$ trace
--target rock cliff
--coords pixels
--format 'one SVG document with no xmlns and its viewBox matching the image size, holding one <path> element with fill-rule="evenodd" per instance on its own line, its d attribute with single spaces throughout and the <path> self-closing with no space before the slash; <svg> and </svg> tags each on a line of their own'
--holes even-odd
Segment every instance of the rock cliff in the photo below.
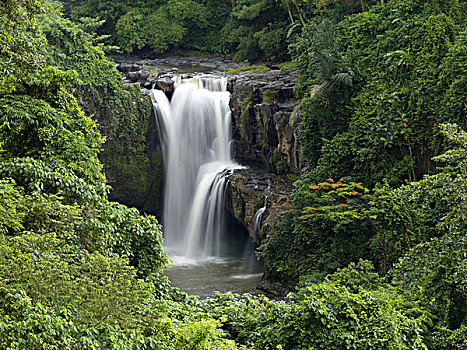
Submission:
<svg viewBox="0 0 467 350">
<path fill-rule="evenodd" d="M 247 73 L 229 78 L 229 90 L 232 94 L 231 104 L 233 125 L 233 137 L 236 143 L 235 148 L 236 153 L 235 157 L 243 164 L 280 174 L 299 171 L 300 165 L 296 127 L 297 119 L 293 125 L 290 120 L 296 102 L 293 95 L 293 89 L 298 76 L 294 73 L 272 70 L 264 73 Z"/>
<path fill-rule="evenodd" d="M 141 94 L 140 85 L 136 84 L 129 84 L 120 90 L 108 92 L 112 98 L 103 98 L 84 88 L 77 89 L 75 93 L 84 111 L 96 119 L 100 131 L 107 138 L 99 157 L 104 166 L 104 171 L 108 182 L 112 189 L 109 194 L 109 199 L 137 208 L 147 213 L 156 214 L 161 213 L 161 207 L 163 167 L 160 145 L 155 128 L 155 120 L 150 97 Z"/>
<path fill-rule="evenodd" d="M 246 73 L 229 78 L 228 88 L 232 95 L 231 100 L 232 119 L 235 159 L 242 164 L 249 166 L 250 170 L 242 171 L 231 176 L 229 188 L 229 201 L 228 206 L 234 218 L 246 228 L 251 236 L 259 243 L 266 237 L 279 212 L 291 208 L 290 194 L 292 187 L 292 181 L 300 169 L 299 147 L 297 139 L 297 120 L 291 124 L 290 119 L 296 102 L 293 95 L 293 88 L 297 79 L 296 74 L 277 70 L 272 70 L 264 73 Z M 264 206 L 264 211 L 258 225 L 255 215 Z M 265 208 L 265 196 L 268 197 Z"/>
</svg>

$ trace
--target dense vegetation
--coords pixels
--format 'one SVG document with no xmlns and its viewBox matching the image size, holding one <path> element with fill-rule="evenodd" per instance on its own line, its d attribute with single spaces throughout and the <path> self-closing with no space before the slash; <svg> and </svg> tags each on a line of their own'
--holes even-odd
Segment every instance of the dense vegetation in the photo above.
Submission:
<svg viewBox="0 0 467 350">
<path fill-rule="evenodd" d="M 295 91 L 301 99 L 296 115 L 302 119 L 299 134 L 304 162 L 309 169 L 296 184 L 294 195 L 295 210 L 284 215 L 284 224 L 277 229 L 283 233 L 269 239 L 266 249 L 273 257 L 268 260 L 285 280 L 297 282 L 300 275 L 326 274 L 359 258 L 372 259 L 381 274 L 385 275 L 396 260 L 405 252 L 417 244 L 443 235 L 447 229 L 441 222 L 458 203 L 457 195 L 462 196 L 463 187 L 456 181 L 444 181 L 444 190 L 421 186 L 430 178 L 417 182 L 426 175 L 458 178 L 464 171 L 459 164 L 448 164 L 444 158 L 432 158 L 452 148 L 463 147 L 455 128 L 445 123 L 454 123 L 466 129 L 465 108 L 465 5 L 454 1 L 414 1 L 390 1 L 382 6 L 373 6 L 367 11 L 348 16 L 338 2 L 328 3 L 328 9 L 297 31 L 289 46 L 290 52 L 300 71 L 300 81 Z M 300 252 L 276 255 L 276 251 L 292 250 L 300 246 Z M 295 253 L 299 256 L 292 265 L 290 259 Z M 303 245 L 309 248 L 309 253 L 303 254 Z M 290 245 L 291 239 L 301 244 Z"/>
<path fill-rule="evenodd" d="M 51 1 L 0 0 L 0 349 L 253 349 L 463 349 L 467 343 L 467 125 L 466 121 L 467 61 L 466 4 L 457 0 L 343 0 L 131 1 L 63 1 L 69 20 L 60 15 L 61 4 Z M 104 146 L 103 163 L 129 174 L 151 160 L 137 156 L 145 146 L 140 138 L 146 122 L 137 118 L 146 108 L 136 89 L 126 88 L 103 52 L 116 44 L 128 52 L 148 47 L 158 53 L 177 48 L 235 54 L 237 59 L 293 59 L 301 76 L 296 89 L 302 157 L 307 169 L 295 184 L 293 209 L 283 213 L 261 248 L 269 278 L 296 289 L 281 302 L 259 297 L 218 294 L 202 301 L 170 288 L 162 270 L 168 261 L 162 249 L 161 229 L 156 219 L 107 199 L 109 189 L 98 154 Z M 120 139 L 108 150 L 98 126 L 108 138 Z M 143 175 L 138 184 L 149 187 Z M 100 125 L 88 116 L 95 112 Z"/>
<path fill-rule="evenodd" d="M 182 0 L 124 1 L 68 0 L 64 2 L 66 11 L 74 21 L 82 21 L 86 18 L 97 18 L 106 21 L 99 32 L 104 35 L 110 35 L 106 41 L 109 45 L 117 46 L 127 53 L 143 49 L 149 49 L 156 53 L 163 53 L 169 50 L 179 49 L 220 54 L 235 54 L 236 60 L 253 60 L 262 58 L 275 59 L 283 59 L 287 57 L 286 27 L 290 22 L 284 2 L 273 0 Z M 296 12 L 295 7 L 291 13 Z"/>
<path fill-rule="evenodd" d="M 299 134 L 303 159 L 307 169 L 296 183 L 293 195 L 294 209 L 284 213 L 272 233 L 263 244 L 263 255 L 269 277 L 291 286 L 319 283 L 330 273 L 360 259 L 370 260 L 378 273 L 387 283 L 385 290 L 396 287 L 411 301 L 418 300 L 421 308 L 430 312 L 435 322 L 429 327 L 431 335 L 448 330 L 464 334 L 459 342 L 465 341 L 465 325 L 467 313 L 466 275 L 465 164 L 466 92 L 466 4 L 458 1 L 394 1 L 363 8 L 345 8 L 352 2 L 336 1 L 313 2 L 323 10 L 299 28 L 291 27 L 289 51 L 301 74 L 295 93 L 301 99 L 294 118 L 301 118 Z M 431 339 L 427 345 L 434 348 L 443 348 L 438 339 Z"/>
<path fill-rule="evenodd" d="M 163 252 L 160 226 L 154 217 L 140 215 L 138 211 L 107 200 L 108 187 L 97 156 L 103 141 L 94 121 L 83 113 L 75 98 L 65 88 L 81 84 L 75 70 L 63 71 L 50 64 L 49 54 L 59 47 L 59 41 L 48 42 L 43 30 L 54 15 L 52 2 L 48 8 L 32 1 L 26 7 L 20 2 L 1 2 L 2 14 L 0 22 L 1 66 L 2 75 L 0 101 L 0 343 L 1 349 L 76 348 L 124 349 L 141 347 L 156 348 L 189 348 L 191 344 L 208 341 L 215 348 L 224 341 L 218 340 L 217 321 L 195 314 L 170 317 L 169 286 L 161 271 L 168 260 Z M 74 38 L 78 45 L 91 45 L 88 36 Z M 98 59 L 103 54 L 99 48 L 94 48 Z"/>
<path fill-rule="evenodd" d="M 87 115 L 92 115 L 99 125 L 99 130 L 107 140 L 99 157 L 105 167 L 104 171 L 108 182 L 112 184 L 112 190 L 109 195 L 110 200 L 123 201 L 127 204 L 148 212 L 154 213 L 158 211 L 156 195 L 160 192 L 162 171 L 158 171 L 161 167 L 161 153 L 147 139 L 150 118 L 146 117 L 151 113 L 152 105 L 149 96 L 144 97 L 140 96 L 140 89 L 136 86 L 122 86 L 121 76 L 114 68 L 114 64 L 105 58 L 102 48 L 107 48 L 101 43 L 106 36 L 99 36 L 94 32 L 104 23 L 89 18 L 75 24 L 59 15 L 63 5 L 56 2 L 49 2 L 47 13 L 39 14 L 36 27 L 49 42 L 44 53 L 47 58 L 47 62 L 64 70 L 76 70 L 79 79 L 68 85 Z"/>
</svg>

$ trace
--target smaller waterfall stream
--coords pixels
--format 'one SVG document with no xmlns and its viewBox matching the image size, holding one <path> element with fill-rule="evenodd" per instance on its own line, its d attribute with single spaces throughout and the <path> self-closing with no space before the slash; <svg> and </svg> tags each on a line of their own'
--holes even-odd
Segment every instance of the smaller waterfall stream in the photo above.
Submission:
<svg viewBox="0 0 467 350">
<path fill-rule="evenodd" d="M 264 206 L 259 209 L 258 210 L 255 214 L 252 221 L 252 229 L 255 235 L 259 232 L 261 224 L 262 217 L 267 207 L 268 200 L 268 196 L 266 196 L 265 199 Z"/>
<path fill-rule="evenodd" d="M 268 186 L 266 190 L 265 191 L 265 198 L 263 207 L 259 208 L 255 214 L 252 220 L 252 229 L 254 234 L 257 235 L 259 231 L 260 230 L 262 217 L 267 208 L 268 201 L 269 197 L 270 194 L 271 196 L 271 183 L 269 179 L 268 181 Z"/>
</svg>

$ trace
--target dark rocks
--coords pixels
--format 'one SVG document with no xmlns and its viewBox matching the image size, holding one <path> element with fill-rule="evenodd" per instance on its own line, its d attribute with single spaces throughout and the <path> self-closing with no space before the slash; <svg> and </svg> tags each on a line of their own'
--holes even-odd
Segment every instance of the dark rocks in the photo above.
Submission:
<svg viewBox="0 0 467 350">
<path fill-rule="evenodd" d="M 292 182 L 286 178 L 282 178 L 272 174 L 259 171 L 249 170 L 234 173 L 229 179 L 229 192 L 227 206 L 232 215 L 249 233 L 254 240 L 259 243 L 267 236 L 279 212 L 283 210 L 291 209 L 291 204 L 290 195 L 292 187 Z M 258 210 L 264 206 L 266 196 L 268 196 L 267 205 L 262 217 L 259 231 L 255 233 L 253 220 Z"/>
<path fill-rule="evenodd" d="M 173 90 L 175 81 L 170 77 L 167 76 L 159 79 L 156 79 L 155 82 L 154 87 L 163 91 L 167 93 L 168 92 Z"/>
<path fill-rule="evenodd" d="M 293 88 L 296 83 L 297 77 L 296 73 L 284 72 L 276 70 L 272 70 L 264 73 L 247 73 L 232 77 L 229 82 L 229 90 L 232 94 L 231 106 L 233 118 L 233 135 L 236 142 L 236 157 L 241 163 L 266 170 L 270 170 L 270 163 L 274 152 L 278 152 L 280 158 L 281 156 L 288 169 L 283 169 L 284 172 L 298 172 L 301 166 L 299 157 L 296 126 L 299 120 L 292 122 L 291 115 L 296 103 L 293 96 Z"/>
<path fill-rule="evenodd" d="M 142 66 L 137 64 L 131 63 L 127 63 L 123 62 L 121 63 L 117 63 L 115 68 L 121 72 L 126 72 L 124 73 L 133 72 L 139 70 L 141 67 Z"/>
<path fill-rule="evenodd" d="M 279 297 L 279 299 L 287 295 L 289 292 L 288 288 L 287 288 L 283 285 L 281 283 L 263 279 L 257 287 L 257 289 L 263 291 L 269 296 L 274 298 L 275 297 Z"/>
<path fill-rule="evenodd" d="M 140 81 L 144 81 L 145 80 L 149 77 L 150 73 L 148 69 L 143 67 L 143 68 L 140 69 L 136 71 L 128 71 L 127 74 L 128 79 L 134 82 Z"/>
<path fill-rule="evenodd" d="M 146 89 L 150 90 L 151 89 L 152 89 L 154 81 L 154 79 L 146 81 L 143 84 L 143 88 Z"/>
</svg>

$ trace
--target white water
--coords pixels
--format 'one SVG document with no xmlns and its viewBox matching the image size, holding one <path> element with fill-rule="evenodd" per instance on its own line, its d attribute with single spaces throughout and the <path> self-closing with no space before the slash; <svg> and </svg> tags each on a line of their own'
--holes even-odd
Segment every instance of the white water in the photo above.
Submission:
<svg viewBox="0 0 467 350">
<path fill-rule="evenodd" d="M 164 212 L 164 231 L 166 248 L 173 260 L 182 262 L 208 260 L 212 257 L 220 257 L 222 253 L 221 241 L 224 230 L 223 214 L 225 193 L 228 175 L 235 169 L 241 167 L 231 159 L 230 132 L 231 124 L 229 102 L 230 94 L 226 90 L 226 78 L 216 78 L 198 77 L 178 82 L 170 104 L 162 90 L 152 90 L 153 101 L 157 104 L 159 119 L 159 128 L 162 133 L 164 162 L 166 166 Z"/>
<path fill-rule="evenodd" d="M 271 193 L 271 183 L 268 179 L 268 186 L 266 190 L 265 191 L 265 198 L 263 207 L 259 208 L 255 214 L 252 220 L 252 228 L 254 235 L 255 233 L 256 236 L 260 229 L 262 217 L 267 208 L 268 200 Z"/>
<path fill-rule="evenodd" d="M 255 235 L 258 233 L 260 228 L 262 217 L 267 207 L 267 202 L 268 198 L 266 195 L 264 206 L 259 209 L 258 209 L 253 218 L 252 229 Z"/>
</svg>

